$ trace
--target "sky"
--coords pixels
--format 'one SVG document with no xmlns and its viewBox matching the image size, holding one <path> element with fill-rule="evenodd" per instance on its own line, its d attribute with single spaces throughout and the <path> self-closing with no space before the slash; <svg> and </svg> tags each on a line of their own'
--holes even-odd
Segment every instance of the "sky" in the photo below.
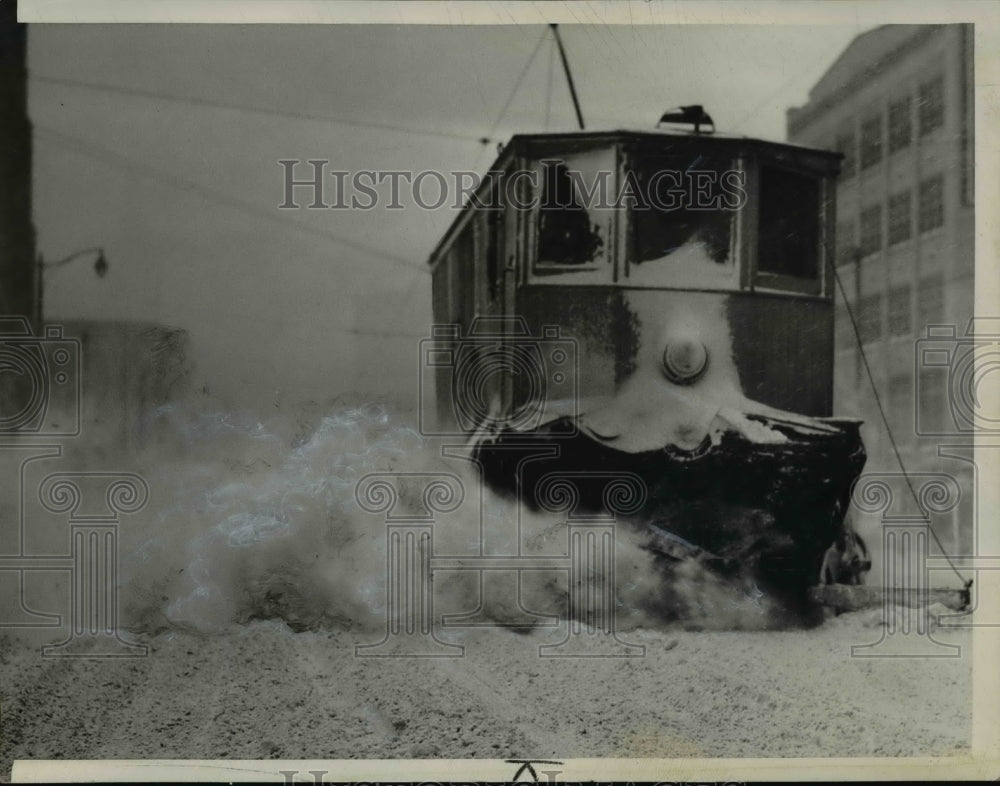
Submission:
<svg viewBox="0 0 1000 786">
<path fill-rule="evenodd" d="M 496 155 L 496 144 L 516 133 L 575 129 L 575 115 L 547 26 L 300 26 L 35 24 L 29 28 L 29 111 L 34 127 L 34 216 L 40 253 L 51 261 L 92 245 L 104 247 L 110 271 L 101 279 L 85 261 L 47 272 L 45 286 L 46 320 L 105 319 L 145 320 L 184 328 L 191 334 L 196 385 L 238 403 L 330 398 L 341 393 L 387 394 L 404 405 L 415 397 L 420 338 L 430 334 L 430 288 L 426 258 L 455 215 L 454 209 L 278 210 L 284 187 L 281 160 L 327 159 L 331 170 L 485 171 Z M 666 107 L 702 103 L 722 131 L 782 140 L 787 107 L 805 103 L 809 89 L 860 31 L 859 27 L 564 25 L 560 27 L 588 128 L 652 128 Z"/>
</svg>

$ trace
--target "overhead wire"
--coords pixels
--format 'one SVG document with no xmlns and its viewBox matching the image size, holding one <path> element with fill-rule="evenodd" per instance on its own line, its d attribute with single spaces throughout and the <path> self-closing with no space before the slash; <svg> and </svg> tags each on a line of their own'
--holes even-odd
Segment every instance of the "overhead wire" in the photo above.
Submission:
<svg viewBox="0 0 1000 786">
<path fill-rule="evenodd" d="M 492 141 L 505 115 L 518 92 L 525 78 L 536 58 L 543 44 L 549 37 L 547 33 L 539 38 L 534 49 L 516 78 L 512 88 L 488 132 L 482 139 L 484 148 Z M 477 157 L 475 168 L 478 170 L 482 155 Z"/>
<path fill-rule="evenodd" d="M 290 221 L 275 213 L 221 191 L 131 159 L 82 139 L 36 124 L 34 130 L 40 134 L 40 140 L 116 166 L 138 172 L 149 178 L 245 212 L 290 226 L 300 231 L 310 233 L 427 275 L 429 271 L 401 258 L 350 239 L 294 221 Z M 482 137 L 410 128 L 347 118 L 288 111 L 127 87 L 37 74 L 30 75 L 34 81 L 78 88 L 110 92 L 154 100 L 165 100 L 199 106 L 247 112 L 277 117 L 337 123 L 350 126 L 374 128 L 416 135 L 446 137 L 465 141 L 474 140 L 485 147 L 492 139 L 544 43 L 551 37 L 547 34 L 540 38 L 514 83 L 488 134 Z M 419 335 L 390 330 L 375 331 L 352 328 L 340 328 L 343 333 L 388 338 L 413 338 Z M 419 279 L 414 279 L 404 293 L 400 306 L 409 301 Z"/>
<path fill-rule="evenodd" d="M 272 210 L 234 196 L 225 192 L 117 153 L 80 137 L 66 134 L 36 123 L 34 129 L 40 141 L 58 146 L 117 167 L 138 173 L 148 178 L 227 206 L 233 209 L 316 236 L 410 270 L 423 270 L 410 261 L 373 246 L 301 222 L 288 219 L 276 208 Z"/>
<path fill-rule="evenodd" d="M 423 334 L 417 333 L 407 333 L 399 331 L 391 331 L 341 326 L 343 325 L 332 328 L 338 333 L 365 336 L 370 336 L 380 338 L 403 338 L 410 339 L 423 337 Z M 81 150 L 74 146 L 63 144 L 54 140 L 42 140 L 59 147 L 83 154 L 87 154 Z M 416 272 L 424 273 L 422 269 L 409 265 L 410 269 Z"/>
<path fill-rule="evenodd" d="M 494 123 L 485 138 L 490 139 L 492 138 L 519 90 L 524 80 L 540 50 L 545 41 L 549 39 L 548 33 L 539 38 L 534 49 L 517 77 L 511 90 L 507 98 L 501 108 Z"/>
<path fill-rule="evenodd" d="M 358 128 L 375 129 L 426 137 L 438 137 L 487 144 L 491 139 L 441 130 L 423 129 L 341 116 L 301 112 L 244 104 L 236 102 L 154 91 L 99 82 L 95 82 L 31 73 L 30 80 L 35 82 L 96 91 L 108 92 L 157 101 L 167 101 L 208 108 L 229 110 L 282 118 L 337 124 Z"/>
<path fill-rule="evenodd" d="M 325 122 L 360 128 L 370 128 L 426 137 L 437 137 L 476 142 L 485 147 L 491 142 L 545 42 L 554 39 L 546 32 L 538 41 L 520 72 L 487 135 L 480 137 L 437 130 L 421 129 L 340 116 L 306 113 L 129 87 L 101 82 L 92 82 L 42 74 L 30 73 L 31 81 L 79 89 L 107 92 L 158 101 L 169 101 L 208 108 L 222 109 L 290 119 Z M 40 141 L 101 161 L 109 165 L 139 173 L 145 177 L 255 216 L 261 217 L 399 265 L 415 272 L 430 273 L 403 258 L 334 233 L 284 218 L 282 214 L 271 211 L 222 191 L 135 160 L 81 138 L 36 123 L 34 127 Z M 338 328 L 343 333 L 388 338 L 414 338 L 420 335 L 388 330 L 367 330 L 356 328 Z M 550 120 L 552 76 L 554 53 L 553 48 L 550 52 L 549 84 L 546 102 L 546 130 Z M 415 278 L 404 294 L 402 305 L 411 297 L 417 282 Z"/>
<path fill-rule="evenodd" d="M 219 200 L 221 196 L 227 196 L 223 201 L 227 206 L 242 209 L 252 206 L 254 215 L 264 215 L 267 211 L 261 211 L 250 203 L 245 203 L 241 200 L 231 201 L 228 196 L 209 188 L 207 194 L 201 191 L 206 188 L 177 176 L 162 177 L 166 174 L 146 165 L 140 165 L 118 154 L 104 155 L 110 151 L 86 150 L 90 143 L 54 131 L 43 126 L 36 125 L 35 130 L 41 132 L 40 141 L 115 165 L 139 171 L 152 179 L 158 180 L 172 186 L 194 191 L 209 198 Z M 296 222 L 284 221 L 286 225 L 331 239 L 338 243 L 343 244 L 387 260 L 405 263 L 406 267 L 416 273 L 426 273 L 426 271 L 399 258 L 388 256 L 382 251 L 343 238 Z M 424 334 L 337 326 L 334 329 L 338 333 L 381 338 L 420 338 Z M 49 136 L 55 137 L 51 139 L 45 139 Z"/>
<path fill-rule="evenodd" d="M 513 86 L 487 135 L 481 138 L 484 147 L 488 145 L 513 101 L 545 41 L 552 39 L 546 32 L 538 41 L 515 80 Z M 397 315 L 403 312 L 402 307 L 408 302 L 416 288 L 419 279 L 415 279 L 406 290 L 400 300 L 400 306 L 397 310 Z M 478 171 L 482 153 L 477 158 L 474 168 Z M 398 320 L 389 326 L 394 327 Z"/>
<path fill-rule="evenodd" d="M 733 133 L 742 128 L 745 124 L 759 113 L 764 108 L 773 103 L 774 99 L 783 93 L 793 84 L 797 81 L 809 76 L 800 72 L 796 72 L 784 81 L 763 100 L 759 103 L 739 121 L 732 126 Z M 835 48 L 831 49 L 829 54 L 831 57 L 844 47 L 838 43 Z"/>
</svg>

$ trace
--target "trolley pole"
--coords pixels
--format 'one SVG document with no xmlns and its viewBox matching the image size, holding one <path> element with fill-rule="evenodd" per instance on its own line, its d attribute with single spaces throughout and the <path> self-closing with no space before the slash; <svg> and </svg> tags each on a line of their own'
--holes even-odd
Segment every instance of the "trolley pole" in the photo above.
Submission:
<svg viewBox="0 0 1000 786">
<path fill-rule="evenodd" d="M 564 46 L 556 23 L 551 23 L 550 26 L 553 31 L 570 92 L 580 130 L 585 130 L 584 122 L 579 102 Z"/>
</svg>

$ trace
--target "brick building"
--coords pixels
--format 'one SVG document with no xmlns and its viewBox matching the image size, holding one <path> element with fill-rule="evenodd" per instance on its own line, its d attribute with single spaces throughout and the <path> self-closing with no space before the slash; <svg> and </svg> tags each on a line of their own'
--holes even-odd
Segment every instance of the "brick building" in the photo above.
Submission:
<svg viewBox="0 0 1000 786">
<path fill-rule="evenodd" d="M 951 518 L 951 533 L 939 532 L 949 550 L 968 552 L 971 545 L 972 477 L 970 465 L 937 457 L 937 446 L 950 440 L 926 432 L 953 430 L 943 369 L 925 367 L 917 351 L 929 325 L 956 325 L 959 338 L 964 332 L 974 308 L 974 119 L 971 25 L 886 25 L 857 36 L 812 89 L 807 104 L 787 111 L 787 135 L 792 143 L 838 150 L 844 157 L 837 192 L 837 273 L 857 325 L 857 336 L 840 292 L 837 297 L 835 356 L 835 412 L 863 416 L 870 471 L 898 471 L 898 465 L 864 368 L 861 345 L 907 471 L 946 471 L 960 478 L 964 501 Z"/>
</svg>

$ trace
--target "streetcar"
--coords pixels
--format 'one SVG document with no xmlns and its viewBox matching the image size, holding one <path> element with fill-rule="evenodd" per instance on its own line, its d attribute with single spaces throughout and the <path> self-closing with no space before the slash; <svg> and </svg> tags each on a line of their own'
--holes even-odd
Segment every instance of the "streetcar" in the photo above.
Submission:
<svg viewBox="0 0 1000 786">
<path fill-rule="evenodd" d="M 435 411 L 426 413 L 425 429 L 466 436 L 490 486 L 536 507 L 539 482 L 559 472 L 575 483 L 580 505 L 599 510 L 605 505 L 587 476 L 614 471 L 639 480 L 643 496 L 625 518 L 648 533 L 657 552 L 752 572 L 761 586 L 792 595 L 817 582 L 826 550 L 845 539 L 851 487 L 866 463 L 858 419 L 833 416 L 834 240 L 837 153 L 716 132 L 702 107 L 681 107 L 652 129 L 525 134 L 512 137 L 430 256 L 434 324 L 421 367 L 435 382 Z"/>
</svg>

